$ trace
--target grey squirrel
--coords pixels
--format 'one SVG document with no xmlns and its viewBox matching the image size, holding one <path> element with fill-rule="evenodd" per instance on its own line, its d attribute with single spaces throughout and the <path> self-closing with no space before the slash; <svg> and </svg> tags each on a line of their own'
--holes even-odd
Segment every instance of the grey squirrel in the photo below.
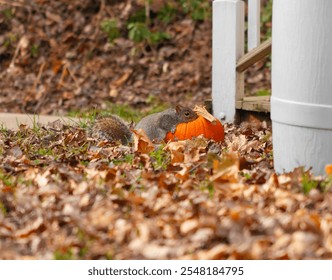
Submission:
<svg viewBox="0 0 332 280">
<path fill-rule="evenodd" d="M 190 122 L 198 118 L 198 115 L 190 108 L 179 105 L 175 108 L 171 108 L 161 112 L 148 115 L 140 120 L 134 128 L 136 130 L 143 129 L 151 141 L 156 141 L 161 142 L 165 138 L 167 133 L 170 132 L 174 133 L 178 124 Z M 127 144 L 132 138 L 132 133 L 130 130 L 128 125 L 119 117 L 112 115 L 111 116 L 103 117 L 96 120 L 91 129 L 91 133 L 93 137 L 106 139 L 112 141 L 119 141 L 123 144 Z"/>
</svg>

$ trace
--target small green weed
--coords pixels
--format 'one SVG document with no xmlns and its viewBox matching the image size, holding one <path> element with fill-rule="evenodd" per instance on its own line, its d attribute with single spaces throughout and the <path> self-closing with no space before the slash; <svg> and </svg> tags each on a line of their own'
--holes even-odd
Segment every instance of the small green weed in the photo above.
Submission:
<svg viewBox="0 0 332 280">
<path fill-rule="evenodd" d="M 68 111 L 66 115 L 67 117 L 80 118 L 84 119 L 85 118 L 93 118 L 98 112 L 98 110 L 94 108 L 87 111 L 83 111 L 78 109 Z"/>
<path fill-rule="evenodd" d="M 119 104 L 111 104 L 107 111 L 107 113 L 113 114 L 118 116 L 123 119 L 127 121 L 135 121 L 139 119 L 142 115 L 142 114 L 139 110 L 134 108 L 127 105 Z"/>
<path fill-rule="evenodd" d="M 10 8 L 8 8 L 1 11 L 1 12 L 6 20 L 10 21 L 11 20 L 14 18 L 14 14 L 12 9 Z"/>
<path fill-rule="evenodd" d="M 177 11 L 177 10 L 172 4 L 166 3 L 159 11 L 157 16 L 159 20 L 165 24 L 167 24 L 173 21 L 175 18 Z"/>
<path fill-rule="evenodd" d="M 271 94 L 271 90 L 269 89 L 261 89 L 257 91 L 255 95 L 258 96 L 270 96 Z"/>
<path fill-rule="evenodd" d="M 2 181 L 5 186 L 9 187 L 13 187 L 15 185 L 15 181 L 14 177 L 11 176 L 11 175 L 4 173 L 1 169 L 0 172 L 0 181 Z"/>
<path fill-rule="evenodd" d="M 150 153 L 150 155 L 154 169 L 157 169 L 166 170 L 170 162 L 170 157 L 169 153 L 163 150 L 164 146 L 162 145 L 155 150 Z"/>
<path fill-rule="evenodd" d="M 180 0 L 180 3 L 184 12 L 190 15 L 193 20 L 198 21 L 203 21 L 209 18 L 211 18 L 211 6 L 209 1 L 201 0 Z"/>
<path fill-rule="evenodd" d="M 114 40 L 120 36 L 120 32 L 118 27 L 117 20 L 115 19 L 107 19 L 102 21 L 100 26 L 102 31 L 106 33 L 108 36 L 108 41 L 112 44 Z"/>
<path fill-rule="evenodd" d="M 39 148 L 37 152 L 39 154 L 37 155 L 44 156 L 53 156 L 54 154 L 53 150 L 52 149 L 41 147 L 43 148 Z"/>
<path fill-rule="evenodd" d="M 266 155 L 269 160 L 273 160 L 273 155 L 274 157 L 273 153 L 273 150 L 268 153 Z"/>
<path fill-rule="evenodd" d="M 79 123 L 80 127 L 87 127 L 87 125 L 95 120 L 97 116 L 108 116 L 106 115 L 112 114 L 116 115 L 125 120 L 130 121 L 136 121 L 140 119 L 143 115 L 141 111 L 130 106 L 121 104 L 107 103 L 107 109 L 100 109 L 96 108 L 86 111 L 83 112 L 78 110 L 73 110 L 69 112 L 68 112 L 67 116 L 70 117 L 80 118 L 80 119 Z"/>
<path fill-rule="evenodd" d="M 30 51 L 31 57 L 32 57 L 36 58 L 38 55 L 39 50 L 39 46 L 37 44 L 33 44 L 30 49 Z"/>
<path fill-rule="evenodd" d="M 158 32 L 160 31 L 154 32 L 150 31 L 149 27 L 145 23 L 139 22 L 128 23 L 128 38 L 137 43 L 145 42 L 151 45 L 155 45 L 163 41 L 168 40 L 172 37 L 168 34 L 164 32 Z"/>
<path fill-rule="evenodd" d="M 13 34 L 14 33 L 11 33 L 7 34 L 7 35 L 4 40 L 3 45 L 6 48 L 8 48 L 14 45 L 14 42 L 15 44 L 18 40 L 18 39 L 17 35 Z"/>
<path fill-rule="evenodd" d="M 1 213 L 5 216 L 6 215 L 8 211 L 5 205 L 0 201 L 0 209 Z"/>
<path fill-rule="evenodd" d="M 133 22 L 128 24 L 128 38 L 137 43 L 139 43 L 145 40 L 148 41 L 151 35 L 150 31 L 146 24 L 142 22 Z"/>
<path fill-rule="evenodd" d="M 171 39 L 171 35 L 165 32 L 161 32 L 157 31 L 159 32 L 151 32 L 150 35 L 150 39 L 149 37 L 150 44 L 155 45 L 156 45 L 164 41 L 170 40 Z"/>
<path fill-rule="evenodd" d="M 88 128 L 90 124 L 95 118 L 90 118 L 90 117 L 88 118 L 80 118 L 78 124 L 79 127 L 82 128 Z"/>
<path fill-rule="evenodd" d="M 306 195 L 307 194 L 313 189 L 317 188 L 319 183 L 319 182 L 315 180 L 314 180 L 307 172 L 302 175 L 302 183 L 303 191 Z"/>
<path fill-rule="evenodd" d="M 271 37 L 272 33 L 272 29 L 271 25 L 272 19 L 272 0 L 268 0 L 265 6 L 262 7 L 261 20 L 261 28 L 263 36 L 262 36 L 263 38 L 262 39 L 263 41 Z"/>
<path fill-rule="evenodd" d="M 84 258 L 84 256 L 88 253 L 89 249 L 89 248 L 91 241 L 87 235 L 84 230 L 80 229 L 78 229 L 77 234 L 78 239 L 84 244 L 84 246 L 80 248 L 78 254 L 80 258 Z"/>
<path fill-rule="evenodd" d="M 114 254 L 112 252 L 108 252 L 105 256 L 106 260 L 114 260 Z"/>
<path fill-rule="evenodd" d="M 248 173 L 244 173 L 242 174 L 245 179 L 248 180 L 252 179 L 252 175 Z"/>
<path fill-rule="evenodd" d="M 132 154 L 125 154 L 127 155 L 123 155 L 125 156 L 114 160 L 113 161 L 114 165 L 119 165 L 125 163 L 127 163 L 132 164 L 134 157 L 134 155 Z"/>
<path fill-rule="evenodd" d="M 68 250 L 58 250 L 54 252 L 54 259 L 57 260 L 72 260 L 74 259 L 73 250 L 70 248 L 66 249 Z"/>
<path fill-rule="evenodd" d="M 266 142 L 270 140 L 271 140 L 272 134 L 271 132 L 267 132 L 263 137 L 261 140 L 264 144 Z M 269 152 L 272 154 L 273 157 L 273 151 Z"/>
<path fill-rule="evenodd" d="M 0 125 L 0 133 L 4 134 L 5 135 L 9 134 L 8 133 L 8 130 L 2 122 Z"/>
<path fill-rule="evenodd" d="M 88 166 L 90 162 L 87 160 L 84 160 L 80 161 L 80 164 L 83 166 L 87 167 Z"/>
<path fill-rule="evenodd" d="M 17 180 L 17 182 L 19 185 L 32 186 L 34 183 L 32 179 L 27 179 L 23 176 L 20 175 Z"/>
<path fill-rule="evenodd" d="M 214 183 L 209 180 L 203 180 L 199 185 L 199 189 L 202 191 L 207 191 L 209 193 L 209 197 L 212 198 L 213 198 L 215 191 L 213 184 Z"/>
<path fill-rule="evenodd" d="M 321 187 L 323 191 L 327 191 L 332 188 L 332 174 L 331 174 L 327 176 L 321 184 Z"/>
<path fill-rule="evenodd" d="M 40 124 L 38 122 L 38 117 L 35 115 L 33 115 L 32 124 L 32 130 L 35 134 L 39 136 L 41 135 L 43 131 Z"/>
<path fill-rule="evenodd" d="M 89 145 L 86 141 L 84 144 L 80 145 L 71 146 L 67 146 L 68 150 L 68 152 L 67 157 L 79 155 L 86 154 L 89 149 Z"/>
<path fill-rule="evenodd" d="M 136 23 L 140 22 L 141 23 L 145 23 L 146 21 L 146 15 L 145 8 L 141 9 L 140 9 L 135 13 L 133 14 L 129 17 L 127 22 L 128 24 L 132 23 Z"/>
</svg>

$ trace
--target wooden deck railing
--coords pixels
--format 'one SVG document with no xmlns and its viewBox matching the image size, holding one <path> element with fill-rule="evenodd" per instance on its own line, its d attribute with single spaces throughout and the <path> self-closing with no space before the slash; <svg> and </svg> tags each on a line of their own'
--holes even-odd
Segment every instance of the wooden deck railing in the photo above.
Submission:
<svg viewBox="0 0 332 280">
<path fill-rule="evenodd" d="M 212 95 L 213 111 L 214 115 L 227 121 L 234 121 L 237 110 L 244 110 L 270 112 L 269 97 L 244 97 L 244 71 L 258 61 L 271 53 L 272 40 L 270 39 L 260 44 L 260 14 L 261 0 L 248 0 L 248 32 L 247 43 L 248 49 L 245 54 L 245 5 L 244 1 L 238 0 L 215 0 L 213 3 L 213 60 L 212 83 Z"/>
</svg>

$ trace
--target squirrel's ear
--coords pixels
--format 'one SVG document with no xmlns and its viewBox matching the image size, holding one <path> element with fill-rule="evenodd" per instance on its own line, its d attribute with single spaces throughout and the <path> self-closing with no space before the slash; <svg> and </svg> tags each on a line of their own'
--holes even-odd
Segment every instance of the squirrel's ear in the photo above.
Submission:
<svg viewBox="0 0 332 280">
<path fill-rule="evenodd" d="M 178 104 L 175 108 L 176 112 L 178 113 L 182 111 L 184 107 L 185 106 L 179 105 Z"/>
</svg>

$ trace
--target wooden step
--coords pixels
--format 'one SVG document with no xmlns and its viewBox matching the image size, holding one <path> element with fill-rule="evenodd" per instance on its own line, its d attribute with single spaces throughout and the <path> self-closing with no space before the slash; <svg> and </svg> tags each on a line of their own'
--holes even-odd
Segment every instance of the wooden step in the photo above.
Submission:
<svg viewBox="0 0 332 280">
<path fill-rule="evenodd" d="M 241 100 L 236 101 L 236 109 L 240 109 L 248 111 L 263 112 L 270 112 L 270 96 L 254 96 L 250 97 L 245 97 Z"/>
</svg>

